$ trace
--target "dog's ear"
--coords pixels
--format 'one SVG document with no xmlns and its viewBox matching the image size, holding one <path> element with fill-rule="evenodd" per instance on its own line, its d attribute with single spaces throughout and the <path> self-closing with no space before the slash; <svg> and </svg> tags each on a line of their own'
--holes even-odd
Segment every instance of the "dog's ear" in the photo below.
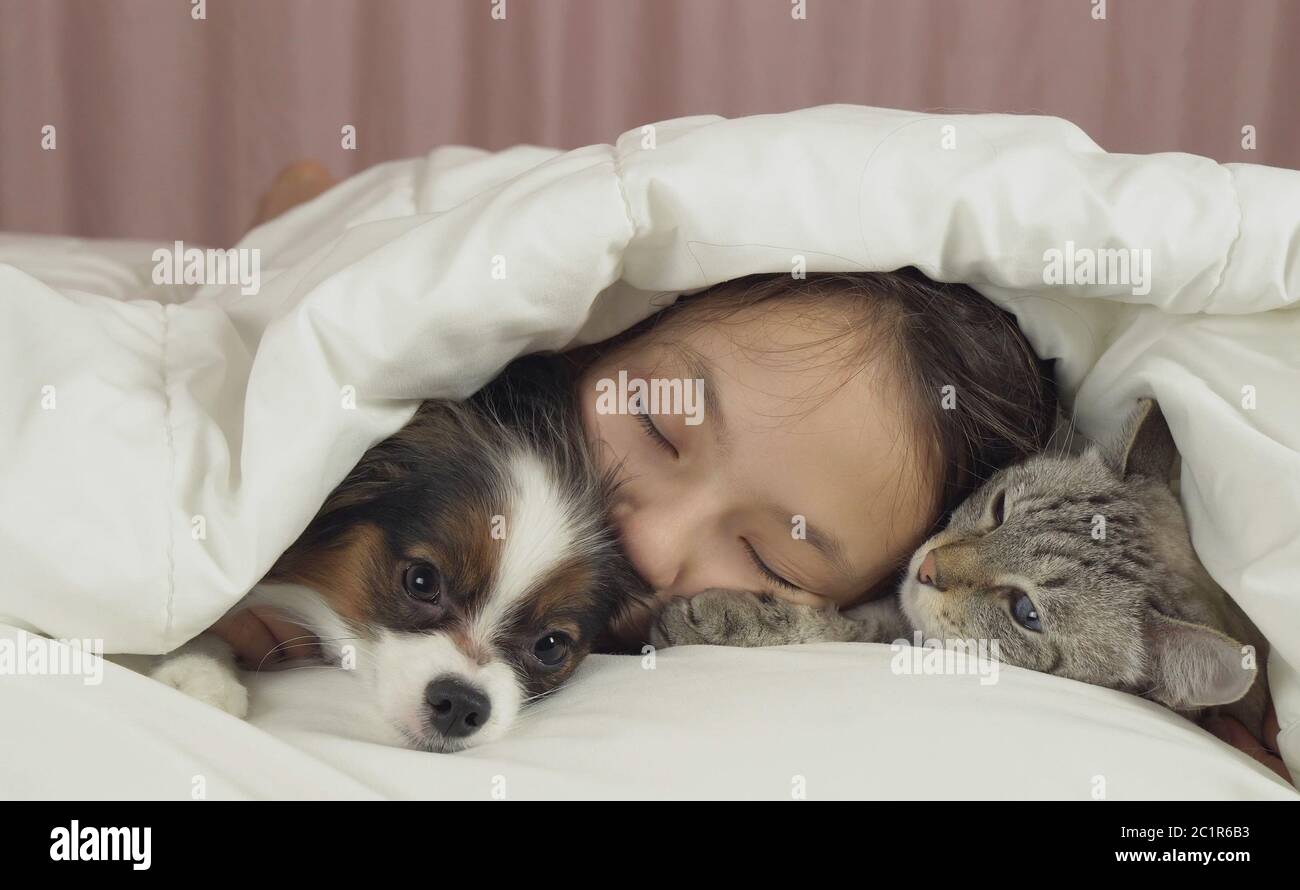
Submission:
<svg viewBox="0 0 1300 890">
<path fill-rule="evenodd" d="M 445 458 L 447 447 L 465 443 L 468 430 L 464 428 L 464 408 L 456 403 L 443 400 L 427 400 L 418 407 L 411 420 L 396 433 L 367 450 L 358 463 L 326 499 L 318 514 L 318 518 L 348 508 L 372 502 L 396 484 L 410 477 L 440 455 Z"/>
<path fill-rule="evenodd" d="M 651 591 L 634 588 L 622 597 L 605 629 L 596 639 L 591 651 L 600 654 L 641 654 L 642 647 L 648 644 L 652 627 L 657 617 L 657 604 Z"/>
<path fill-rule="evenodd" d="M 472 447 L 481 443 L 462 405 L 444 400 L 429 400 L 421 403 L 410 421 L 396 433 L 368 449 L 357 464 L 328 496 L 307 527 L 273 565 L 267 577 L 276 580 L 292 579 L 302 575 L 301 565 L 304 556 L 316 561 L 326 549 L 336 548 L 368 521 L 365 508 L 429 466 L 429 462 L 447 458 L 449 447 Z"/>
</svg>

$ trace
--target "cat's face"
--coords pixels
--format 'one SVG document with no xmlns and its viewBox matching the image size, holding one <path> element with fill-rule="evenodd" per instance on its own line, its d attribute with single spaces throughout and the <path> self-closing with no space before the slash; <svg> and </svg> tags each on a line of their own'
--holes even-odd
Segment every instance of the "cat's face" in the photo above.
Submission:
<svg viewBox="0 0 1300 890">
<path fill-rule="evenodd" d="M 1000 472 L 955 511 L 947 527 L 916 552 L 901 591 L 901 603 L 910 621 L 929 638 L 997 640 L 1003 662 L 1106 686 L 1130 686 L 1140 682 L 1145 666 L 1143 635 L 1148 600 L 1162 581 L 1162 571 L 1154 557 L 1143 507 L 1126 494 L 1124 482 L 1106 465 L 1097 450 L 1080 457 L 1038 457 Z"/>
<path fill-rule="evenodd" d="M 1157 406 L 1143 401 L 1118 440 L 1078 456 L 1039 456 L 997 473 L 954 512 L 947 528 L 917 550 L 899 592 L 902 608 L 912 625 L 928 639 L 997 641 L 1000 660 L 1009 664 L 1144 695 L 1181 711 L 1222 704 L 1241 699 L 1255 680 L 1256 669 L 1237 641 L 1224 634 L 1195 588 L 1175 565 L 1194 560 L 1182 513 L 1167 485 L 1168 470 L 1177 452 Z"/>
</svg>

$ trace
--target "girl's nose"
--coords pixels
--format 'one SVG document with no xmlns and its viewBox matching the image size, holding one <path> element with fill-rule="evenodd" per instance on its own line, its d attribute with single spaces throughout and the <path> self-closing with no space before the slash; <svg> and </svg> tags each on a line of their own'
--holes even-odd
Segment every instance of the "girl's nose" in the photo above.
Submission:
<svg viewBox="0 0 1300 890">
<path fill-rule="evenodd" d="M 684 585 L 689 566 L 701 541 L 704 525 L 702 505 L 689 503 L 689 498 L 668 498 L 652 503 L 640 503 L 636 509 L 613 516 L 624 551 L 640 577 L 656 591 L 667 596 L 688 595 Z"/>
<path fill-rule="evenodd" d="M 660 528 L 657 523 L 648 520 L 641 510 L 614 518 L 623 550 L 637 573 L 645 583 L 658 592 L 671 592 L 676 580 L 680 563 L 676 558 L 675 547 L 668 537 L 666 530 Z"/>
</svg>

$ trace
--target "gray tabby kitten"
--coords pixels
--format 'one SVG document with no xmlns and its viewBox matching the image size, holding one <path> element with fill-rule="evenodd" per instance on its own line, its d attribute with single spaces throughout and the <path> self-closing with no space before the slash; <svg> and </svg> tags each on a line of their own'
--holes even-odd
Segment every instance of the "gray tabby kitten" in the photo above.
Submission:
<svg viewBox="0 0 1300 890">
<path fill-rule="evenodd" d="M 1239 720 L 1259 739 L 1268 698 L 1265 671 L 1267 642 L 1250 620 L 1209 576 L 1193 552 L 1184 516 L 1167 480 L 1177 451 L 1158 406 L 1144 399 L 1116 442 L 1072 456 L 1040 455 L 999 472 L 955 510 L 947 526 L 915 552 L 897 595 L 840 613 L 732 591 L 710 591 L 689 600 L 674 600 L 661 614 L 651 640 L 660 646 L 698 643 L 755 646 L 822 641 L 894 641 L 920 631 L 926 639 L 997 640 L 1002 662 L 1147 697 L 1195 720 L 1214 706 Z"/>
</svg>

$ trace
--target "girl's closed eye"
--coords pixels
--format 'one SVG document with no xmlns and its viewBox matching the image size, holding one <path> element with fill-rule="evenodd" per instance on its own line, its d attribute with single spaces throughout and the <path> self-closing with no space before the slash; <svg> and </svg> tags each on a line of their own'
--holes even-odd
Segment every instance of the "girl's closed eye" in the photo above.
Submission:
<svg viewBox="0 0 1300 890">
<path fill-rule="evenodd" d="M 789 591 L 802 591 L 800 587 L 781 576 L 771 569 L 761 558 L 751 543 L 742 539 L 742 543 L 746 550 L 749 557 L 761 575 L 771 582 Z"/>
<path fill-rule="evenodd" d="M 638 413 L 634 415 L 645 431 L 647 436 L 659 447 L 671 453 L 674 457 L 678 456 L 678 451 L 672 443 L 656 426 L 648 413 Z"/>
</svg>

